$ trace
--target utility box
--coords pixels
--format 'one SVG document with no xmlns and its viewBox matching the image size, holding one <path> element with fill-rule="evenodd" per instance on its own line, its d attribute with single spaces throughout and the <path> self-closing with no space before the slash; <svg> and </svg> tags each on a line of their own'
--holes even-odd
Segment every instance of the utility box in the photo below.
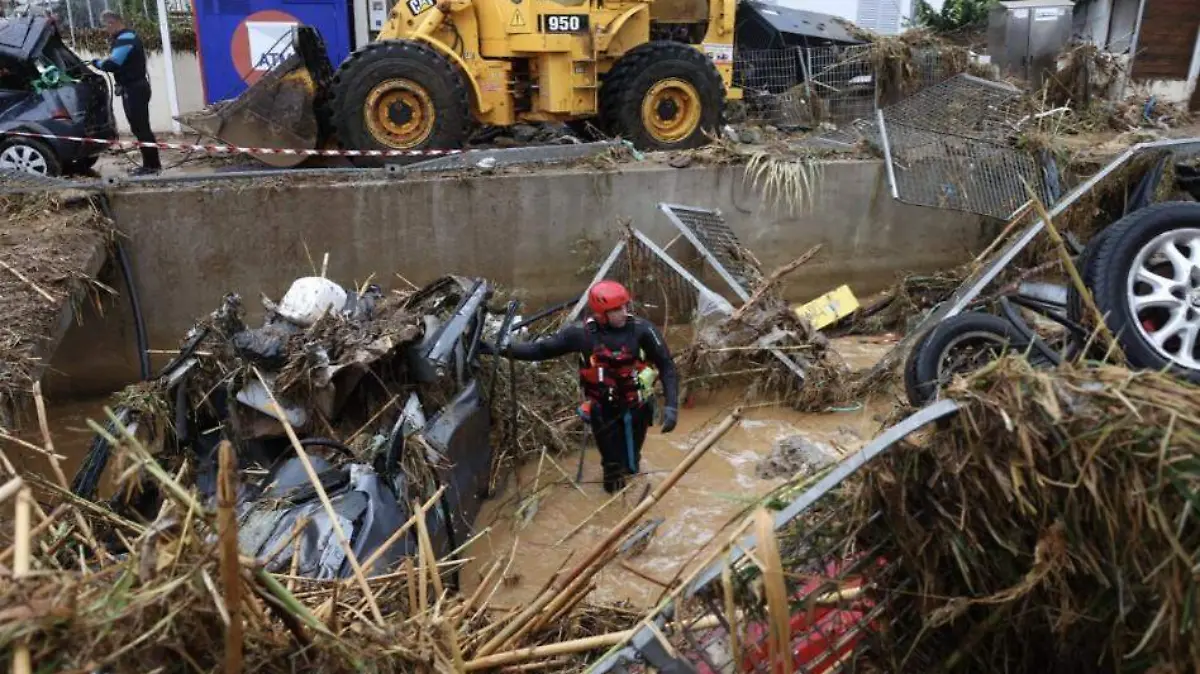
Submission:
<svg viewBox="0 0 1200 674">
<path fill-rule="evenodd" d="M 1002 76 L 1014 76 L 1028 81 L 1034 89 L 1040 88 L 1048 73 L 1055 72 L 1059 55 L 1070 41 L 1073 27 L 1073 3 L 1069 0 L 1015 0 L 999 2 L 992 7 L 989 18 L 988 51 L 992 61 L 999 69 Z"/>
</svg>

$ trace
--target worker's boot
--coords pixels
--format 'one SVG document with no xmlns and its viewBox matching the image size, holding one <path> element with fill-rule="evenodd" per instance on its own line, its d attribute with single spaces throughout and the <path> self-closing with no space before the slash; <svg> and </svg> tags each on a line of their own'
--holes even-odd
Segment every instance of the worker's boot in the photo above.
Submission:
<svg viewBox="0 0 1200 674">
<path fill-rule="evenodd" d="M 130 171 L 128 175 L 135 177 L 157 175 L 161 170 L 157 168 L 152 168 L 144 166 L 140 166 Z"/>
<path fill-rule="evenodd" d="M 603 465 L 604 473 L 603 482 L 605 491 L 610 494 L 620 491 L 625 485 L 625 472 L 619 464 L 614 464 L 606 463 Z"/>
</svg>

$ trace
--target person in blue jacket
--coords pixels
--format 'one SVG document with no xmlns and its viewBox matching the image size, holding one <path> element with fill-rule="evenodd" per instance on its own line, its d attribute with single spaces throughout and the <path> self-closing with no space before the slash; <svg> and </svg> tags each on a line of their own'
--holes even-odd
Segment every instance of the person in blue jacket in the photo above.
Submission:
<svg viewBox="0 0 1200 674">
<path fill-rule="evenodd" d="M 120 14 L 107 9 L 101 15 L 106 31 L 110 34 L 111 53 L 107 58 L 94 60 L 92 64 L 99 69 L 114 74 L 116 85 L 115 93 L 122 98 L 123 108 L 133 134 L 141 143 L 157 143 L 150 125 L 149 105 L 151 97 L 151 88 L 146 69 L 146 53 L 141 40 L 135 32 L 126 25 Z M 135 176 L 158 173 L 161 169 L 158 147 L 144 145 L 141 149 L 143 165 L 132 172 Z"/>
</svg>

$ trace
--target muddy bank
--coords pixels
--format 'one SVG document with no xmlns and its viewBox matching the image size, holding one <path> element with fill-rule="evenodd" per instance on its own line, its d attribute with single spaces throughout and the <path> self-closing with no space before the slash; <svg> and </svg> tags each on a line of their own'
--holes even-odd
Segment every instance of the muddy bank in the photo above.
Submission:
<svg viewBox="0 0 1200 674">
<path fill-rule="evenodd" d="M 0 334 L 0 426 L 8 428 L 19 423 L 33 382 L 39 377 L 71 322 L 77 305 L 83 301 L 87 286 L 104 262 L 107 237 L 107 222 L 93 201 L 63 193 L 31 193 L 0 196 Z"/>
</svg>

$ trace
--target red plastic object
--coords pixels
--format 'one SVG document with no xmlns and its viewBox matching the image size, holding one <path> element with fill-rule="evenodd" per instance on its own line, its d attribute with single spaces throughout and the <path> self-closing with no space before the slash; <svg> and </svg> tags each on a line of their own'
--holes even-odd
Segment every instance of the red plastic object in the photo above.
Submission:
<svg viewBox="0 0 1200 674">
<path fill-rule="evenodd" d="M 792 671 L 798 674 L 825 674 L 834 670 L 844 657 L 850 654 L 860 645 L 866 629 L 877 629 L 875 621 L 863 622 L 875 604 L 871 600 L 861 597 L 850 602 L 848 608 L 835 608 L 827 606 L 815 606 L 811 609 L 799 608 L 789 618 L 791 652 L 793 659 Z M 749 674 L 769 671 L 773 674 L 783 674 L 783 664 L 777 661 L 770 667 L 769 626 L 762 622 L 755 622 L 744 626 L 742 643 L 744 650 L 741 656 L 741 672 Z M 843 565 L 852 560 L 832 562 L 826 565 L 824 577 L 811 579 L 792 596 L 797 603 L 834 590 L 833 582 L 843 590 L 860 586 L 863 579 L 854 577 L 835 582 Z M 698 674 L 715 674 L 702 662 L 697 665 Z M 882 565 L 887 563 L 881 559 L 877 562 Z"/>
</svg>

